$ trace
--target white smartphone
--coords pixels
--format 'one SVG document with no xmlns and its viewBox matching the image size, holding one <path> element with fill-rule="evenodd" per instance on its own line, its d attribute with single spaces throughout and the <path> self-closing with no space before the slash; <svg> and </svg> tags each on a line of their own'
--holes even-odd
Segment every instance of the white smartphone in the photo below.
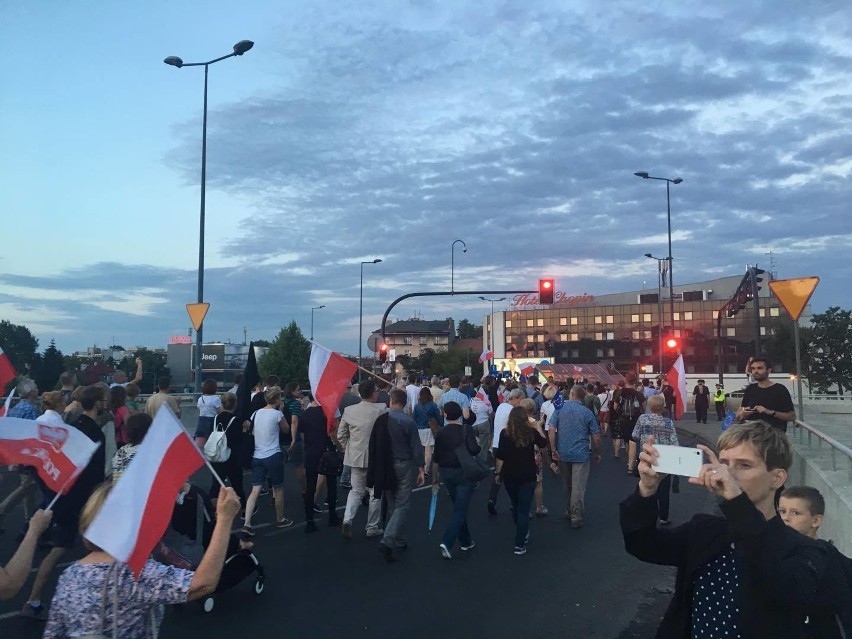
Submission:
<svg viewBox="0 0 852 639">
<path fill-rule="evenodd" d="M 704 464 L 703 453 L 700 449 L 670 445 L 656 445 L 655 447 L 659 453 L 658 464 L 654 469 L 660 473 L 691 477 L 698 477 L 702 466 Z"/>
</svg>

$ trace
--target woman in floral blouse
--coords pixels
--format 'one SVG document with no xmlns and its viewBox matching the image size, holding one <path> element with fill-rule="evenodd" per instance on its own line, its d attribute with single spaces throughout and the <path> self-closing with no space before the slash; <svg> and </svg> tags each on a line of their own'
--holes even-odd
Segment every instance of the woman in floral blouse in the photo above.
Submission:
<svg viewBox="0 0 852 639">
<path fill-rule="evenodd" d="M 650 412 L 640 415 L 634 428 L 630 445 L 631 465 L 634 459 L 634 447 L 638 445 L 639 451 L 643 448 L 649 436 L 654 435 L 656 444 L 680 446 L 673 420 L 662 415 L 665 405 L 665 397 L 661 394 L 648 397 L 647 406 Z M 672 486 L 672 475 L 667 475 L 660 483 L 657 495 L 660 523 L 663 527 L 669 524 L 670 490 Z M 677 484 L 674 491 L 677 492 Z"/>
<path fill-rule="evenodd" d="M 164 565 L 149 559 L 136 581 L 129 568 L 101 549 L 84 539 L 89 554 L 66 569 L 60 577 L 51 605 L 49 619 L 43 636 L 47 639 L 96 635 L 129 639 L 148 639 L 156 637 L 164 615 L 164 604 L 174 604 L 202 598 L 214 591 L 219 581 L 227 550 L 232 523 L 240 508 L 240 503 L 232 488 L 225 488 L 217 502 L 217 518 L 210 542 L 197 570 L 191 571 Z M 80 530 L 83 535 L 101 508 L 111 488 L 112 483 L 104 483 L 94 491 L 80 515 Z"/>
</svg>

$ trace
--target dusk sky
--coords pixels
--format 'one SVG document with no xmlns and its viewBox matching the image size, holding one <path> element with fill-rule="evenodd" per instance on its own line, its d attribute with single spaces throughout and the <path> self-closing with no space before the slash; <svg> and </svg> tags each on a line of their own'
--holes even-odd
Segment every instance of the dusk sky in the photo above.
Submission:
<svg viewBox="0 0 852 639">
<path fill-rule="evenodd" d="M 0 260 L 0 318 L 28 326 L 45 348 L 53 337 L 66 354 L 96 344 L 161 346 L 190 327 L 184 304 L 196 301 L 203 69 L 165 66 L 166 55 L 201 62 L 229 53 L 237 40 L 254 40 L 253 50 L 210 67 L 205 300 L 212 304 L 203 335 L 209 341 L 271 338 L 294 318 L 308 335 L 311 306 L 327 305 L 315 315 L 316 340 L 343 353 L 358 352 L 359 261 L 383 258 L 382 264 L 364 266 L 364 338 L 392 300 L 408 291 L 449 290 L 451 243 L 463 238 L 469 251 L 455 254 L 456 289 L 525 289 L 549 274 L 568 295 L 599 295 L 656 286 L 656 264 L 642 254 L 667 255 L 665 184 L 634 177 L 635 170 L 685 180 L 671 189 L 675 284 L 744 273 L 747 263 L 767 268 L 772 250 L 779 278 L 821 276 L 812 310 L 852 306 L 852 214 L 852 25 L 848 2 L 786 0 L 698 2 L 481 2 L 395 1 L 163 2 L 88 2 L 5 2 L 0 7 L 3 90 L 0 99 L 0 180 L 6 229 Z M 392 317 L 467 318 L 479 324 L 491 305 L 462 297 L 402 303 Z"/>
</svg>

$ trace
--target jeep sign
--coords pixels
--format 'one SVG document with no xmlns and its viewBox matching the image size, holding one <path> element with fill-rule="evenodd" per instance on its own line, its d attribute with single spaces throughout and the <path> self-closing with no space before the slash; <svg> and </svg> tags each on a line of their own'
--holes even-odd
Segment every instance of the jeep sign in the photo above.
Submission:
<svg viewBox="0 0 852 639">
<path fill-rule="evenodd" d="M 202 353 L 202 369 L 209 370 L 222 370 L 224 366 L 225 345 L 221 344 L 213 344 L 211 345 L 204 345 Z"/>
</svg>

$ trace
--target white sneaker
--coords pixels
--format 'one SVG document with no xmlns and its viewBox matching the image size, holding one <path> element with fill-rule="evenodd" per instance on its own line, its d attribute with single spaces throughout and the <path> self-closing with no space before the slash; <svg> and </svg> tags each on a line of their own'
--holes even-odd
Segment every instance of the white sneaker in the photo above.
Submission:
<svg viewBox="0 0 852 639">
<path fill-rule="evenodd" d="M 475 546 L 476 545 L 474 541 L 472 539 L 468 545 L 460 545 L 460 549 L 463 551 L 467 551 L 472 550 Z"/>
<path fill-rule="evenodd" d="M 452 555 L 450 551 L 445 544 L 441 543 L 443 544 L 438 545 L 441 552 L 442 557 L 449 560 L 452 559 Z"/>
</svg>

